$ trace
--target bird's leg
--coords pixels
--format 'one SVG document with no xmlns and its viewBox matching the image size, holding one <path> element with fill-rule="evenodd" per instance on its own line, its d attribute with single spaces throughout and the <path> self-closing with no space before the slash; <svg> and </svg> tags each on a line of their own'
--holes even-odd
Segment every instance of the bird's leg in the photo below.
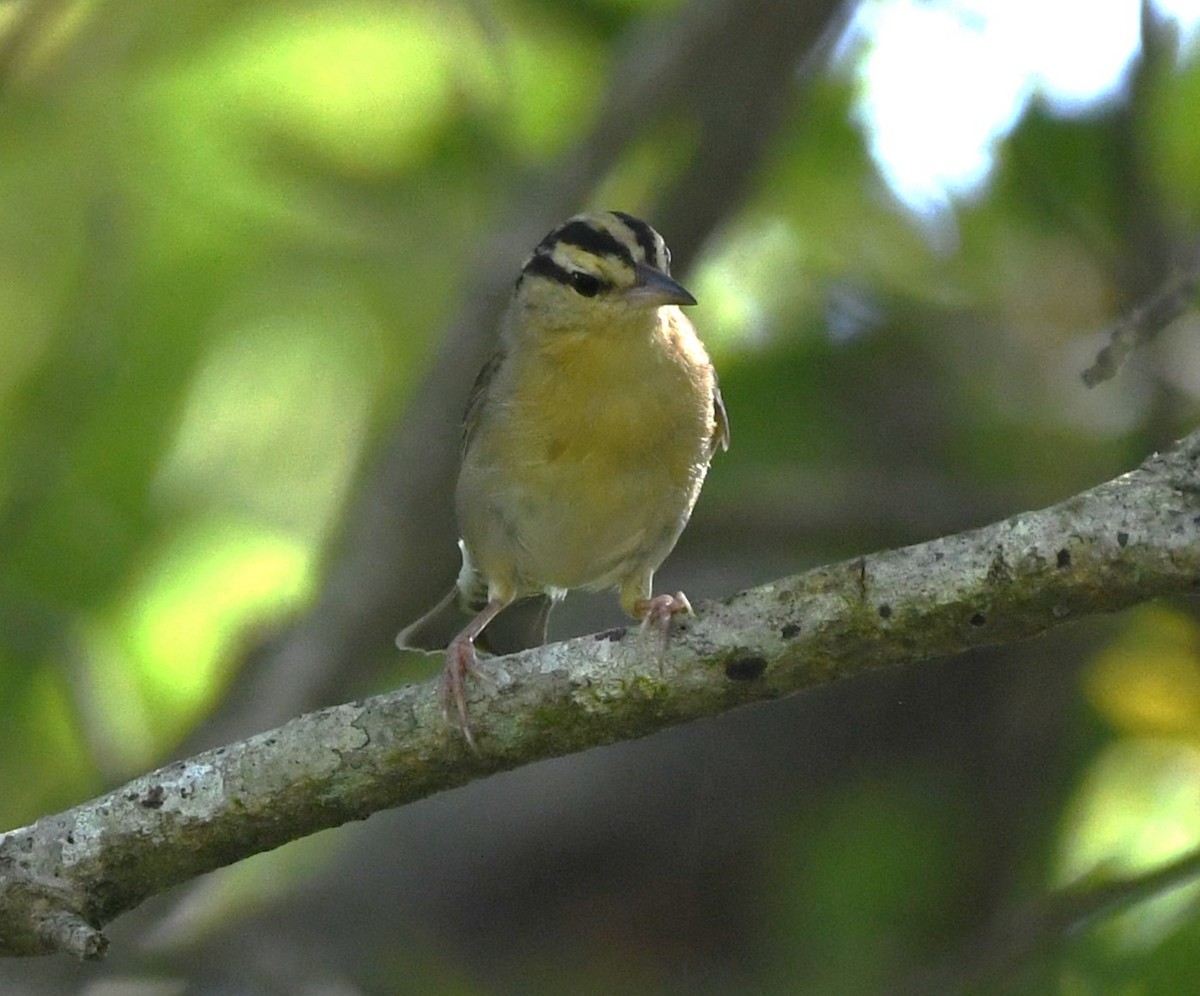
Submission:
<svg viewBox="0 0 1200 996">
<path fill-rule="evenodd" d="M 636 599 L 633 603 L 633 615 L 641 619 L 643 628 L 654 626 L 659 629 L 662 641 L 659 663 L 661 673 L 669 643 L 672 618 L 678 613 L 695 614 L 685 594 L 677 591 L 674 595 L 666 594 Z"/>
<path fill-rule="evenodd" d="M 454 707 L 463 736 L 472 749 L 477 749 L 470 727 L 465 693 L 467 676 L 479 676 L 477 655 L 475 641 L 495 616 L 511 603 L 511 599 L 492 598 L 487 604 L 447 646 L 445 666 L 439 692 L 439 696 L 444 721 L 450 723 L 450 706 Z"/>
</svg>

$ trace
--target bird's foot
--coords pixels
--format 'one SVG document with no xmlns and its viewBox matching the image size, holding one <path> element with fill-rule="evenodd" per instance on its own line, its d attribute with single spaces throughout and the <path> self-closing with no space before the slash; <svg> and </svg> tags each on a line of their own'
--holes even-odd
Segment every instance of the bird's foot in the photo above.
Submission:
<svg viewBox="0 0 1200 996">
<path fill-rule="evenodd" d="M 447 646 L 445 667 L 439 689 L 439 698 L 444 722 L 450 726 L 452 722 L 452 711 L 465 740 L 472 750 L 478 750 L 472 734 L 466 700 L 466 683 L 468 678 L 483 678 L 478 666 L 478 658 L 473 640 L 457 638 Z"/>
<path fill-rule="evenodd" d="M 669 644 L 672 619 L 679 614 L 695 615 L 692 606 L 683 592 L 677 592 L 673 595 L 663 594 L 639 600 L 634 604 L 634 614 L 641 617 L 643 628 L 655 627 L 660 631 L 662 641 L 659 658 L 659 667 L 662 671 Z"/>
</svg>

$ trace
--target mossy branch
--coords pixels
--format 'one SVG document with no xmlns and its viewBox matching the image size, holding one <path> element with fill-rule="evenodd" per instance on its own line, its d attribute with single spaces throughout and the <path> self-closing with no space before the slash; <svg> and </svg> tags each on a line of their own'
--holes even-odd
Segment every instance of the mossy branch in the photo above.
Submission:
<svg viewBox="0 0 1200 996">
<path fill-rule="evenodd" d="M 100 928 L 144 899 L 206 872 L 309 834 L 533 761 L 636 737 L 750 702 L 779 697 L 868 670 L 948 655 L 971 647 L 1017 641 L 1066 622 L 1171 594 L 1200 592 L 1200 430 L 1138 469 L 1044 510 L 1025 513 L 977 530 L 819 568 L 700 606 L 698 616 L 682 623 L 662 661 L 656 634 L 621 629 L 487 661 L 491 682 L 476 682 L 470 703 L 478 754 L 443 722 L 432 682 L 301 716 L 270 732 L 208 751 L 134 779 L 111 793 L 0 836 L 0 955 L 29 955 L 65 951 L 87 959 L 101 956 L 106 945 Z"/>
</svg>

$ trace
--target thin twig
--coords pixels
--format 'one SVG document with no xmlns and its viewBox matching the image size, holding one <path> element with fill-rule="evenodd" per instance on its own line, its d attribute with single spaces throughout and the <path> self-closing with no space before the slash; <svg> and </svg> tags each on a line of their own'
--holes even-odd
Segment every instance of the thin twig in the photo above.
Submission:
<svg viewBox="0 0 1200 996">
<path fill-rule="evenodd" d="M 1194 849 L 1147 872 L 1096 884 L 1087 882 L 1068 887 L 1009 912 L 935 970 L 917 974 L 891 990 L 893 996 L 918 993 L 922 996 L 970 992 L 1059 945 L 1072 933 L 1085 928 L 1099 919 L 1116 914 L 1138 903 L 1191 883 L 1200 876 L 1200 849 Z"/>
<path fill-rule="evenodd" d="M 1109 342 L 1099 352 L 1093 364 L 1082 373 L 1082 379 L 1089 388 L 1114 377 L 1135 349 L 1160 334 L 1193 303 L 1200 283 L 1200 247 L 1194 247 L 1151 295 L 1108 329 Z"/>
</svg>

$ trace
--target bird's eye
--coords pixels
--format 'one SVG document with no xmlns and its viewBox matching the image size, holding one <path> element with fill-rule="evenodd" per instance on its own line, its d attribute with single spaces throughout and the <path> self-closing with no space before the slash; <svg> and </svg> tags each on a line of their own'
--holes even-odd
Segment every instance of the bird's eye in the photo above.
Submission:
<svg viewBox="0 0 1200 996">
<path fill-rule="evenodd" d="M 570 274 L 570 284 L 576 292 L 585 297 L 595 297 L 601 289 L 601 281 L 597 278 L 586 273 L 577 271 Z"/>
</svg>

